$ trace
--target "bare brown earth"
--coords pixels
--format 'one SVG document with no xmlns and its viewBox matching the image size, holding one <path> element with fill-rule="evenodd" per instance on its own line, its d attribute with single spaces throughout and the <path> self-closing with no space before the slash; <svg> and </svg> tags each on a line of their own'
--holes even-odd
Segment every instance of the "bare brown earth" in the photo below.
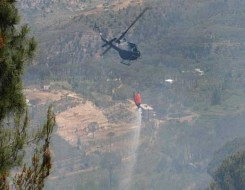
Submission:
<svg viewBox="0 0 245 190">
<path fill-rule="evenodd" d="M 24 94 L 25 94 L 27 99 L 29 100 L 36 101 L 37 106 L 38 105 L 43 104 L 49 103 L 47 102 L 52 102 L 60 100 L 63 94 L 63 93 L 56 91 L 58 92 L 52 92 L 52 93 L 47 91 L 43 91 L 33 88 L 35 89 L 26 89 L 24 90 Z"/>
<path fill-rule="evenodd" d="M 94 122 L 98 123 L 100 129 L 106 129 L 108 125 L 108 121 L 104 114 L 102 110 L 93 105 L 93 103 L 89 101 L 86 101 L 86 103 L 81 103 L 75 107 L 67 109 L 67 110 L 56 115 L 56 119 L 58 127 L 58 129 L 57 133 L 72 145 L 76 145 L 78 138 L 84 136 L 89 136 L 93 134 L 89 133 L 87 128 L 89 124 Z"/>
<path fill-rule="evenodd" d="M 33 88 L 35 89 L 25 89 L 24 92 L 27 98 L 30 102 L 34 101 L 36 106 L 40 105 L 53 103 L 67 97 L 73 98 L 78 104 L 74 107 L 69 107 L 64 111 L 56 113 L 56 122 L 58 127 L 57 134 L 63 138 L 72 145 L 76 145 L 79 138 L 90 140 L 93 138 L 93 132 L 88 128 L 89 124 L 94 123 L 98 124 L 94 134 L 95 134 L 96 139 L 103 139 L 108 138 L 107 136 L 109 132 L 114 132 L 116 137 L 120 135 L 129 131 L 134 128 L 133 124 L 119 119 L 116 123 L 111 122 L 109 123 L 106 115 L 114 112 L 121 111 L 118 109 L 123 108 L 128 110 L 133 116 L 134 108 L 134 104 L 130 103 L 123 105 L 119 103 L 108 109 L 101 109 L 97 107 L 90 101 L 84 101 L 83 98 L 76 94 L 75 93 L 63 90 L 57 91 L 46 91 Z"/>
</svg>

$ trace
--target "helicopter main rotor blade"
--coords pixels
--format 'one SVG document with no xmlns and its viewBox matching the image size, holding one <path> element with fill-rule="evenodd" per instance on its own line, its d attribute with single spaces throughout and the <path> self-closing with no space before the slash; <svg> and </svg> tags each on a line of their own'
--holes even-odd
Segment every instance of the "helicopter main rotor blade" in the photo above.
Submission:
<svg viewBox="0 0 245 190">
<path fill-rule="evenodd" d="M 107 42 L 100 47 L 106 47 L 108 45 L 112 44 L 112 41 L 113 43 L 116 39 L 117 41 L 117 38 L 113 38 L 113 39 Z"/>
<path fill-rule="evenodd" d="M 112 47 L 110 45 L 104 52 L 99 55 L 102 56 L 106 54 Z"/>
<path fill-rule="evenodd" d="M 117 40 L 117 38 L 113 38 L 113 39 L 109 41 L 103 40 L 106 42 L 103 46 L 102 44 L 102 47 L 106 47 L 108 45 L 110 46 L 100 55 L 102 56 L 106 54 L 112 47 L 112 43 L 116 40 Z"/>
<path fill-rule="evenodd" d="M 117 43 L 125 36 L 128 31 L 137 21 L 140 17 L 142 17 L 143 14 L 147 11 L 148 7 L 146 7 L 140 14 L 132 23 L 122 34 L 116 41 Z"/>
</svg>

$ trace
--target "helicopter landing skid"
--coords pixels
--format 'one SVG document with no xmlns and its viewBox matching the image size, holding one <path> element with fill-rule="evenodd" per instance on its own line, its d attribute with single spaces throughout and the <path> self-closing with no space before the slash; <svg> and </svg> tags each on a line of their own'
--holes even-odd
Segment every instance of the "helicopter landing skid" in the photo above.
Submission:
<svg viewBox="0 0 245 190">
<path fill-rule="evenodd" d="M 130 66 L 131 65 L 130 61 L 126 62 L 125 63 L 122 59 L 120 63 L 124 64 L 125 65 Z"/>
</svg>

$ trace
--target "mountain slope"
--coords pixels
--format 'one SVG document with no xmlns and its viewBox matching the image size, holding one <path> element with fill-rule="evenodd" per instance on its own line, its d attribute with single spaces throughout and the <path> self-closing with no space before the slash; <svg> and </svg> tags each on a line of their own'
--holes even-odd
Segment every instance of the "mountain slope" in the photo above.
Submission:
<svg viewBox="0 0 245 190">
<path fill-rule="evenodd" d="M 26 84 L 43 84 L 58 81 L 62 83 L 61 88 L 69 88 L 77 92 L 85 99 L 89 99 L 102 109 L 109 109 L 116 102 L 125 103 L 127 99 L 131 99 L 134 91 L 139 90 L 142 95 L 143 102 L 151 105 L 156 113 L 153 120 L 144 121 L 140 136 L 141 142 L 137 150 L 138 156 L 133 177 L 133 189 L 160 189 L 164 186 L 168 189 L 202 189 L 206 187 L 210 179 L 206 171 L 215 151 L 227 142 L 235 138 L 244 136 L 244 115 L 245 101 L 244 86 L 245 82 L 244 57 L 244 33 L 244 2 L 216 0 L 201 1 L 187 0 L 183 1 L 177 0 L 167 1 L 153 0 L 133 5 L 118 11 L 113 8 L 114 1 L 106 5 L 103 11 L 96 12 L 93 10 L 102 10 L 98 4 L 84 15 L 79 11 L 67 12 L 67 19 L 63 22 L 53 22 L 42 27 L 37 27 L 36 35 L 39 41 L 39 53 L 36 65 L 28 67 L 28 73 L 26 77 Z M 117 136 L 110 142 L 110 138 L 95 142 L 104 144 L 105 152 L 96 149 L 87 157 L 91 166 L 95 166 L 95 170 L 73 176 L 67 176 L 65 184 L 56 179 L 53 184 L 57 183 L 61 187 L 66 184 L 68 189 L 72 187 L 68 182 L 73 180 L 77 182 L 77 189 L 81 188 L 108 189 L 108 176 L 102 174 L 110 172 L 100 162 L 105 161 L 111 142 L 116 148 L 111 156 L 115 158 L 122 158 L 113 171 L 113 184 L 116 189 L 120 177 L 120 173 L 128 161 L 122 156 L 130 147 L 129 137 L 132 132 Z M 103 57 L 98 56 L 102 50 L 98 33 L 94 30 L 94 26 L 99 26 L 105 36 L 111 39 L 120 35 L 134 19 L 147 6 L 151 7 L 129 32 L 127 36 L 128 41 L 136 42 L 143 56 L 129 67 L 121 64 L 118 54 L 112 50 Z M 192 120 L 182 120 L 188 113 L 194 113 Z M 115 122 L 119 120 L 120 110 L 112 118 Z M 165 79 L 174 79 L 172 84 L 167 83 Z M 98 182 L 94 182 L 93 177 L 99 177 Z M 90 141 L 88 145 L 93 145 L 94 141 Z M 33 23 L 38 25 L 33 19 Z"/>
</svg>

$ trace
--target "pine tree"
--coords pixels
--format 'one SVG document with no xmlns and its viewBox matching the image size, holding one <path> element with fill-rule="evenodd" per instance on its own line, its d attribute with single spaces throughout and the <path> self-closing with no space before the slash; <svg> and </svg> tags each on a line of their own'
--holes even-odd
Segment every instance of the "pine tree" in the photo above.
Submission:
<svg viewBox="0 0 245 190">
<path fill-rule="evenodd" d="M 6 190 L 10 189 L 10 181 L 14 188 L 23 190 L 28 189 L 42 189 L 46 178 L 49 174 L 51 166 L 50 139 L 55 123 L 55 117 L 50 106 L 47 115 L 47 122 L 42 128 L 30 135 L 28 111 L 26 106 L 22 83 L 21 79 L 24 71 L 24 65 L 30 62 L 34 55 L 36 47 L 36 43 L 34 38 L 29 36 L 30 29 L 29 29 L 28 25 L 19 25 L 20 19 L 17 8 L 15 6 L 16 0 L 0 0 L 0 189 Z M 24 155 L 24 148 L 31 144 L 35 146 L 35 151 L 32 157 L 32 164 L 29 166 L 25 164 L 21 170 L 13 178 L 10 175 L 12 167 L 21 166 Z"/>
<path fill-rule="evenodd" d="M 36 48 L 36 43 L 33 37 L 29 37 L 28 34 L 30 30 L 28 25 L 19 26 L 20 18 L 17 10 L 15 6 L 15 0 L 1 0 L 0 3 L 0 96 L 0 123 L 9 114 L 15 112 L 23 112 L 25 105 L 25 99 L 22 92 L 22 82 L 21 78 L 23 73 L 24 64 L 28 62 L 33 56 Z"/>
</svg>

